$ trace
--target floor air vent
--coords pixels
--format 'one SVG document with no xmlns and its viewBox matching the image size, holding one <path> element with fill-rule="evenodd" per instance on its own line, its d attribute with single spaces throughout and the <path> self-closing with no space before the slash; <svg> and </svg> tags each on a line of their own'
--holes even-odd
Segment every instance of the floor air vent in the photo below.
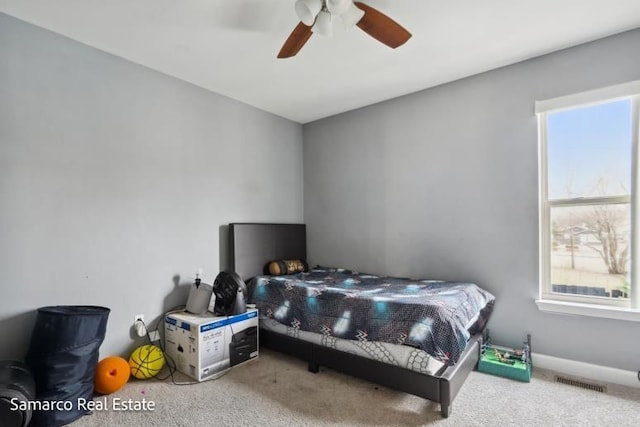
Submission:
<svg viewBox="0 0 640 427">
<path fill-rule="evenodd" d="M 606 393 L 606 386 L 575 379 L 570 378 L 561 376 L 555 376 L 555 382 L 590 390 L 602 393 Z"/>
</svg>

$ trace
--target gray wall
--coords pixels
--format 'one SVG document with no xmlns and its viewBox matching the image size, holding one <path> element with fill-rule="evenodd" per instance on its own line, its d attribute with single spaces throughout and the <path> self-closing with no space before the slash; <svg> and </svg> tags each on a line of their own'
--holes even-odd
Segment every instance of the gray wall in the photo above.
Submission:
<svg viewBox="0 0 640 427">
<path fill-rule="evenodd" d="M 640 342 L 637 338 L 638 323 L 540 313 L 534 303 L 538 290 L 538 212 L 537 133 L 534 101 L 624 82 L 640 78 L 640 29 L 619 35 L 305 125 L 304 129 L 304 213 L 308 225 L 309 257 L 312 263 L 347 266 L 364 271 L 394 275 L 475 281 L 497 295 L 497 305 L 490 326 L 495 340 L 514 345 L 521 343 L 526 332 L 532 333 L 534 352 L 629 370 L 640 369 Z"/>
<path fill-rule="evenodd" d="M 186 301 L 186 286 L 198 267 L 204 268 L 206 281 L 211 282 L 219 270 L 221 225 L 234 221 L 298 222 L 303 220 L 302 126 L 212 93 L 0 14 L 0 358 L 22 356 L 26 350 L 37 307 L 60 304 L 91 304 L 112 308 L 102 354 L 126 354 L 130 347 L 144 342 L 132 339 L 130 327 L 135 314 L 142 313 L 151 321 L 166 309 Z"/>
</svg>

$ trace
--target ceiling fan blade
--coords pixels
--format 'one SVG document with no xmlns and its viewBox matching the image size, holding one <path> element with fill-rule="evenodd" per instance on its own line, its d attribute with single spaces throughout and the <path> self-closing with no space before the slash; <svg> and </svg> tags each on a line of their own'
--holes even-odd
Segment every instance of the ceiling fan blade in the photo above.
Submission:
<svg viewBox="0 0 640 427">
<path fill-rule="evenodd" d="M 360 2 L 354 2 L 354 4 L 365 12 L 364 16 L 357 24 L 358 27 L 374 38 L 386 45 L 394 49 L 406 43 L 412 35 L 406 29 L 396 22 L 376 9 Z"/>
<path fill-rule="evenodd" d="M 310 38 L 312 34 L 311 27 L 304 24 L 305 23 L 300 22 L 294 29 L 285 42 L 277 56 L 277 58 L 287 58 L 295 56 Z"/>
</svg>

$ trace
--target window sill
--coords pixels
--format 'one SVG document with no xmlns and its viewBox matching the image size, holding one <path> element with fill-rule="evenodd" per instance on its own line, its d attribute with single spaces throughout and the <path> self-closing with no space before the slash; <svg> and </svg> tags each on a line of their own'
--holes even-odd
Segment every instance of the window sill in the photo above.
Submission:
<svg viewBox="0 0 640 427">
<path fill-rule="evenodd" d="M 617 307 L 601 306 L 590 304 L 539 299 L 536 299 L 535 301 L 540 311 L 559 314 L 584 316 L 640 322 L 640 309 L 621 308 Z"/>
</svg>

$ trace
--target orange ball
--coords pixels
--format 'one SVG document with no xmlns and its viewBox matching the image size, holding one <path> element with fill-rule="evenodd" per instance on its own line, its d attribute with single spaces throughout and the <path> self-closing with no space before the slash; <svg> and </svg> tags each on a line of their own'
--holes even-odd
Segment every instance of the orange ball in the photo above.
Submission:
<svg viewBox="0 0 640 427">
<path fill-rule="evenodd" d="M 95 382 L 95 391 L 101 394 L 110 394 L 118 390 L 127 383 L 130 376 L 130 366 L 127 360 L 121 357 L 115 356 L 110 356 L 100 361 L 96 367 Z"/>
</svg>

